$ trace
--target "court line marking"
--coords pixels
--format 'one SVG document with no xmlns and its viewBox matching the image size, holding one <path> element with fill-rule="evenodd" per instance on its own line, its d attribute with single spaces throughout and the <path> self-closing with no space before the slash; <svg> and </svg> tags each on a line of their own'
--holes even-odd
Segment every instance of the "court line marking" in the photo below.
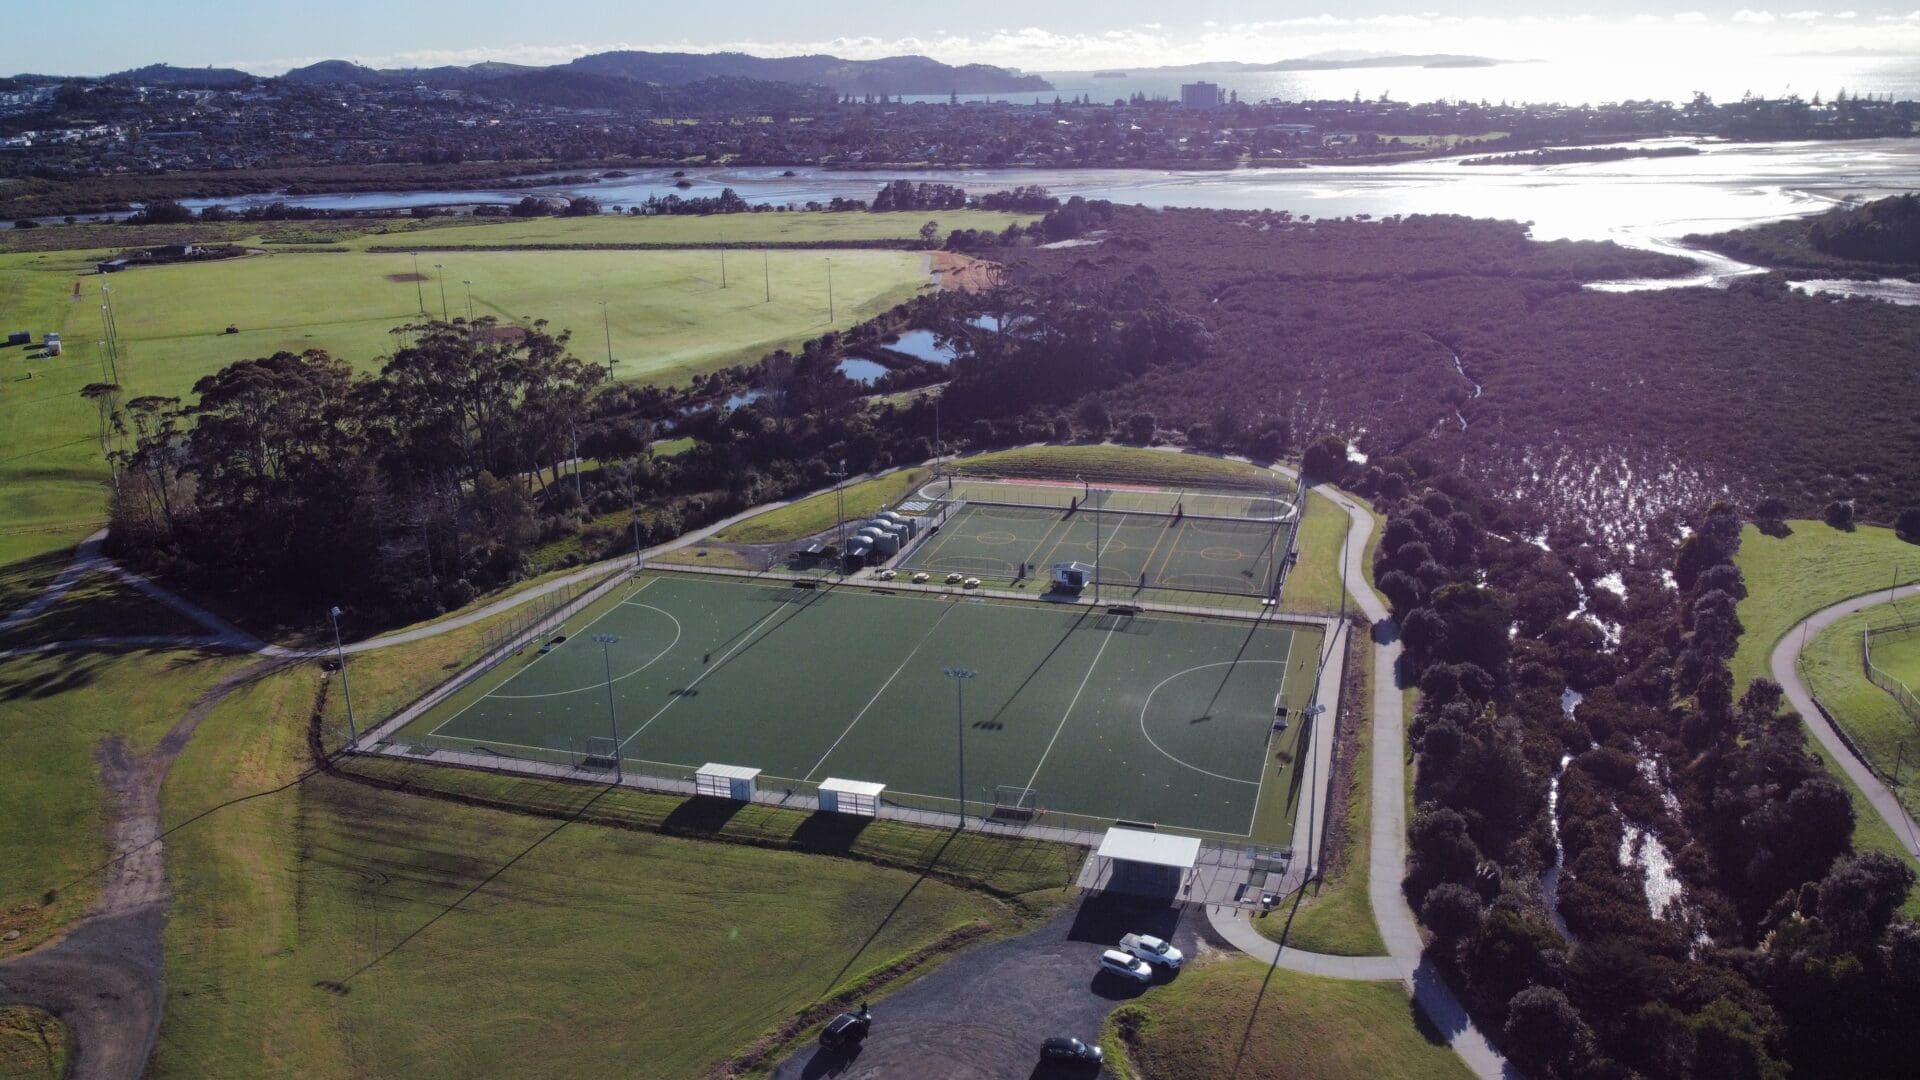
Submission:
<svg viewBox="0 0 1920 1080">
<path fill-rule="evenodd" d="M 648 604 L 638 604 L 631 601 L 622 601 L 618 606 L 631 606 L 645 610 L 653 610 L 665 616 L 674 624 L 674 639 L 642 665 L 610 680 L 613 684 L 624 681 L 648 669 L 677 645 L 683 634 L 683 628 L 679 620 L 670 611 Z M 572 694 L 602 690 L 608 680 L 603 681 L 572 689 L 534 694 L 507 694 L 493 693 L 486 696 L 501 700 L 525 700 L 558 697 Z"/>
<path fill-rule="evenodd" d="M 646 582 L 590 621 L 569 637 L 576 637 L 590 629 L 602 619 L 661 579 L 657 576 L 647 578 Z M 490 690 L 463 707 L 427 733 L 426 738 L 433 738 L 445 727 L 455 722 L 467 711 L 493 696 L 494 691 Z M 493 689 L 498 690 L 510 684 L 549 654 L 539 654 L 533 659 Z"/>
<path fill-rule="evenodd" d="M 1239 665 L 1267 665 L 1278 664 L 1283 667 L 1283 686 L 1284 682 L 1284 669 L 1287 659 L 1276 660 L 1234 660 L 1213 662 L 1194 666 L 1167 676 L 1150 691 L 1143 703 L 1139 721 L 1141 732 L 1153 748 L 1175 763 L 1208 776 L 1227 781 L 1258 787 L 1261 781 L 1251 781 L 1214 772 L 1189 763 L 1167 751 L 1155 741 L 1147 729 L 1146 715 L 1154 696 L 1169 682 L 1191 673 L 1218 667 L 1231 667 Z M 1265 773 L 1265 758 L 1263 749 L 1261 775 L 1263 780 Z M 1272 728 L 1270 719 L 1268 725 L 1268 741 L 1270 745 Z M 1289 655 L 1292 648 L 1289 640 Z"/>
<path fill-rule="evenodd" d="M 947 605 L 945 609 L 933 623 L 915 646 L 900 663 L 828 748 L 819 761 L 801 778 L 802 782 L 810 782 L 813 775 L 820 770 L 837 747 L 871 709 L 942 624 L 947 616 L 961 606 L 956 603 Z"/>
<path fill-rule="evenodd" d="M 1026 786 L 1027 790 L 1032 790 L 1035 782 L 1067 722 L 1076 707 L 1100 660 L 1118 627 L 1117 618 L 1114 625 L 1110 627 L 1093 660 L 1089 665 L 1080 685 L 1063 714 L 1054 734 L 1050 740 Z"/>
<path fill-rule="evenodd" d="M 720 669 L 733 654 L 755 639 L 760 630 L 794 603 L 794 599 L 788 599 L 762 620 L 720 657 L 718 661 L 708 665 L 697 677 L 682 688 L 682 692 L 674 696 L 629 735 L 620 742 L 617 752 L 623 751 L 624 747 L 667 711 L 687 697 L 685 692 L 693 689 L 714 672 Z"/>
</svg>

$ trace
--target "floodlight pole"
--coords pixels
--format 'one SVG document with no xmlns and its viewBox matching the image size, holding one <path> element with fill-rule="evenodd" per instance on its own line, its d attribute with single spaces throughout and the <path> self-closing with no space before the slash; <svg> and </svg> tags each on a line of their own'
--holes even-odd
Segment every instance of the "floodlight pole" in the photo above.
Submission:
<svg viewBox="0 0 1920 1080">
<path fill-rule="evenodd" d="M 336 638 L 336 649 L 337 663 L 342 676 L 343 690 L 347 707 L 350 733 L 350 745 L 357 742 L 357 727 L 355 721 L 349 680 L 338 620 L 343 611 L 337 606 L 332 606 L 328 612 Z"/>
<path fill-rule="evenodd" d="M 768 252 L 763 250 L 763 280 L 765 291 L 765 301 L 771 303 L 770 280 L 770 260 Z"/>
<path fill-rule="evenodd" d="M 419 313 L 423 316 L 427 314 L 424 304 L 424 295 L 422 277 L 419 273 L 418 260 L 418 251 L 411 252 L 413 264 L 413 276 L 416 286 L 418 309 Z"/>
<path fill-rule="evenodd" d="M 470 326 L 474 319 L 473 306 L 471 291 L 472 283 L 471 279 L 463 279 L 463 284 L 466 289 L 466 296 L 467 316 Z"/>
<path fill-rule="evenodd" d="M 610 732 L 614 745 L 613 755 L 616 772 L 616 783 L 623 781 L 622 753 L 618 735 L 610 665 L 610 646 L 617 643 L 621 640 L 618 635 L 607 633 L 592 634 L 592 640 L 602 645 L 605 670 Z"/>
<path fill-rule="evenodd" d="M 944 674 L 954 679 L 956 688 L 956 739 L 959 827 L 964 831 L 966 814 L 965 804 L 964 743 L 964 686 L 967 681 L 977 676 L 976 672 L 965 667 L 953 666 L 944 669 Z"/>
<path fill-rule="evenodd" d="M 847 474 L 845 460 L 841 459 L 837 472 L 831 474 L 835 481 L 836 511 L 836 542 L 838 546 L 841 577 L 845 579 L 847 555 L 844 528 L 845 517 L 844 510 L 844 498 L 842 484 Z"/>
<path fill-rule="evenodd" d="M 721 278 L 721 287 L 723 290 L 728 288 L 727 274 L 726 271 L 725 246 L 720 246 L 719 251 Z"/>
<path fill-rule="evenodd" d="M 935 416 L 935 438 L 934 443 L 936 452 L 934 474 L 936 478 L 942 475 L 942 448 L 940 436 L 941 426 L 940 422 L 941 408 L 939 396 L 935 396 L 933 400 Z"/>
<path fill-rule="evenodd" d="M 829 305 L 829 326 L 833 323 L 835 317 L 832 278 L 832 262 L 830 256 L 826 260 L 826 276 Z"/>
<path fill-rule="evenodd" d="M 443 322 L 450 322 L 450 317 L 445 287 L 444 264 L 435 263 L 434 267 L 437 272 L 436 276 L 438 281 L 443 307 Z"/>
</svg>

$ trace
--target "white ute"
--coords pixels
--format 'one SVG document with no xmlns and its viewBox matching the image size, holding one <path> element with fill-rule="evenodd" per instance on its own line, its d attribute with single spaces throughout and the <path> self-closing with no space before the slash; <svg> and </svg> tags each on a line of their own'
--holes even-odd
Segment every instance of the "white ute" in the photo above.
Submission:
<svg viewBox="0 0 1920 1080">
<path fill-rule="evenodd" d="M 1121 949 L 1142 960 L 1174 969 L 1180 968 L 1184 961 L 1183 954 L 1169 943 L 1159 938 L 1147 935 L 1128 934 L 1122 937 L 1120 944 Z"/>
</svg>

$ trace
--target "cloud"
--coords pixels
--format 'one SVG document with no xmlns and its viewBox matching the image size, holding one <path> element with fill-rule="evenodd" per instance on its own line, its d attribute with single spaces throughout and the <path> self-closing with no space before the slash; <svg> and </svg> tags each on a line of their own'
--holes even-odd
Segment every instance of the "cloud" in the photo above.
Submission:
<svg viewBox="0 0 1920 1080">
<path fill-rule="evenodd" d="M 1782 17 L 1787 20 L 1808 23 L 1827 17 L 1825 12 L 1818 11 L 1804 10 L 1786 14 Z"/>
<path fill-rule="evenodd" d="M 1708 22 L 1708 16 L 1698 11 L 1689 11 L 1674 14 L 1672 18 L 1675 23 L 1686 24 L 1703 24 Z"/>
<path fill-rule="evenodd" d="M 1732 16 L 1732 21 L 1736 23 L 1755 24 L 1768 24 L 1775 21 L 1775 17 L 1769 12 L 1764 10 L 1758 11 L 1747 9 L 1741 9 Z"/>
</svg>

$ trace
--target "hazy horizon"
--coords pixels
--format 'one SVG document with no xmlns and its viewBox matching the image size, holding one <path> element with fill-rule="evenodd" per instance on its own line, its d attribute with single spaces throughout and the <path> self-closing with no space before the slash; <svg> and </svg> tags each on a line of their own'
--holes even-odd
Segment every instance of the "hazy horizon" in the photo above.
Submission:
<svg viewBox="0 0 1920 1080">
<path fill-rule="evenodd" d="M 1748 65 L 1760 76 L 1769 61 L 1812 56 L 1860 56 L 1920 62 L 1920 11 L 1897 3 L 1786 11 L 1713 3 L 1644 4 L 1639 11 L 1606 11 L 1603 6 L 1475 0 L 1438 13 L 1378 0 L 1353 0 L 1330 14 L 1323 5 L 1198 1 L 1173 12 L 1144 0 L 1113 0 L 1092 13 L 1083 5 L 985 0 L 935 13 L 867 0 L 797 7 L 754 0 L 722 9 L 639 11 L 612 0 L 578 0 L 562 26 L 527 23 L 524 7 L 501 0 L 427 0 L 397 8 L 380 0 L 337 0 L 324 23 L 307 18 L 311 9 L 292 5 L 102 0 L 86 10 L 90 25 L 130 29 L 76 35 L 71 12 L 38 5 L 9 14 L 19 40 L 30 45 L 16 66 L 35 74 L 95 76 L 155 63 L 236 68 L 266 76 L 329 58 L 381 67 L 431 67 L 492 61 L 548 66 L 606 50 L 745 52 L 766 57 L 825 53 L 856 60 L 918 53 L 952 64 L 986 63 L 1038 73 L 1239 61 L 1261 63 L 1332 53 L 1459 53 L 1503 59 L 1592 63 L 1597 59 L 1634 66 L 1710 63 Z"/>
</svg>

